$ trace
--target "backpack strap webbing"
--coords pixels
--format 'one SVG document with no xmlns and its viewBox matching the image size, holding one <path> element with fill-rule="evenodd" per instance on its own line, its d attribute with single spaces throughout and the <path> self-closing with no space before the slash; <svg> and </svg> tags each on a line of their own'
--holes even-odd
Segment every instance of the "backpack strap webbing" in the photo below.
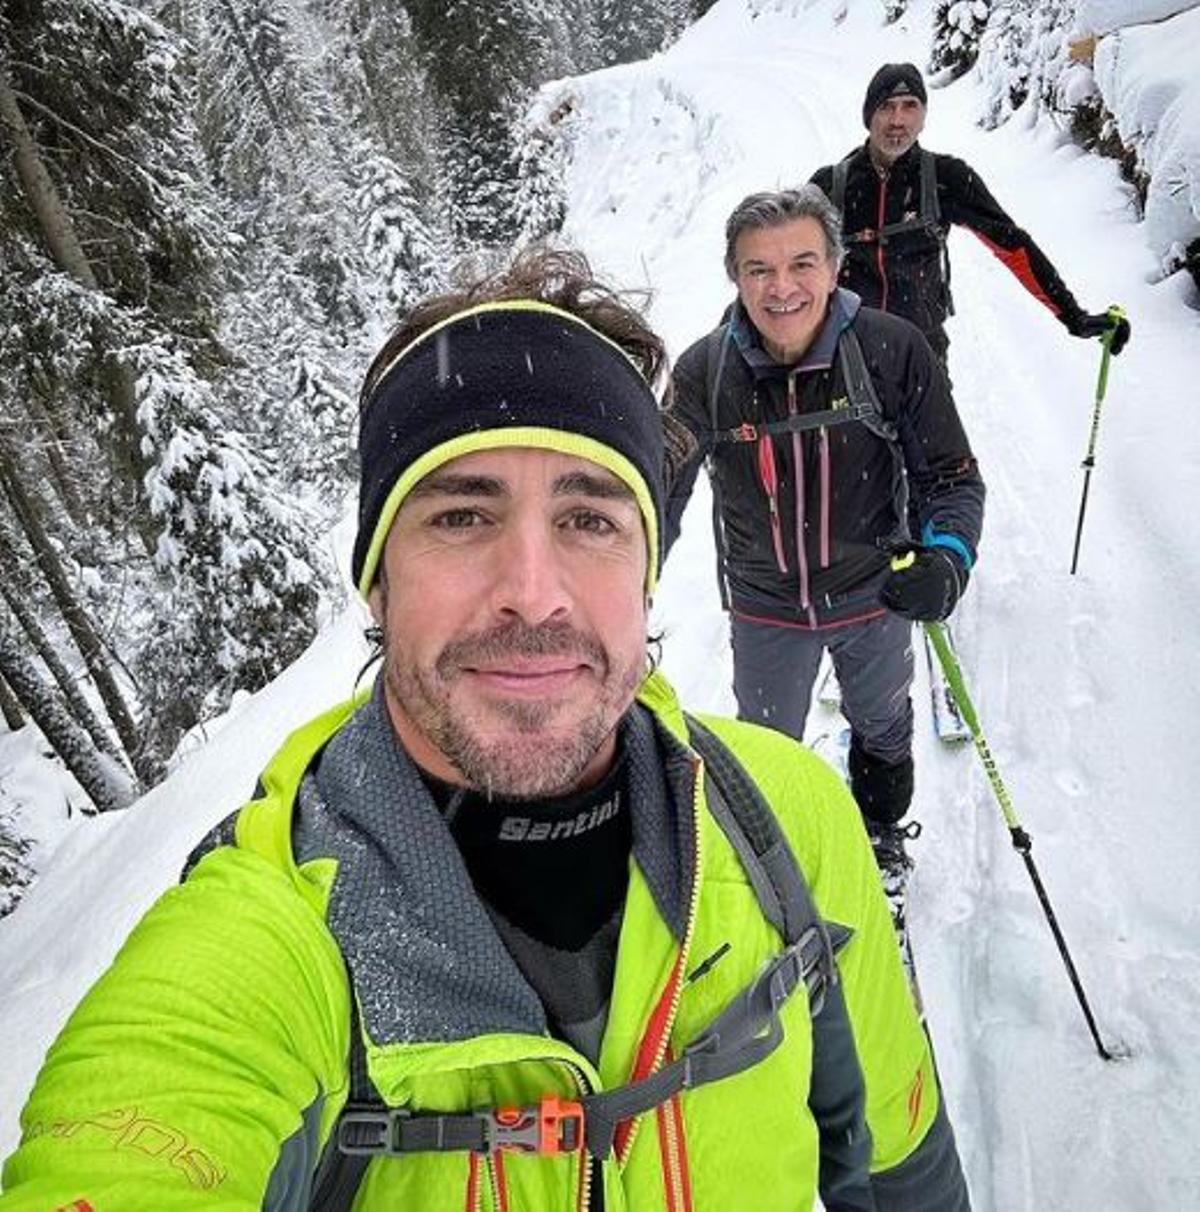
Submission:
<svg viewBox="0 0 1200 1212">
<path fill-rule="evenodd" d="M 718 411 L 718 393 L 732 339 L 731 321 L 726 320 L 706 337 L 706 388 L 711 432 L 717 435 Z M 730 607 L 728 579 L 725 561 L 726 546 L 723 517 L 723 503 L 719 481 L 710 460 L 709 472 L 718 587 L 722 609 L 728 611 Z"/>
<path fill-rule="evenodd" d="M 849 162 L 858 152 L 852 152 L 833 166 L 830 201 L 840 214 L 843 212 L 846 186 L 848 176 Z"/>
</svg>

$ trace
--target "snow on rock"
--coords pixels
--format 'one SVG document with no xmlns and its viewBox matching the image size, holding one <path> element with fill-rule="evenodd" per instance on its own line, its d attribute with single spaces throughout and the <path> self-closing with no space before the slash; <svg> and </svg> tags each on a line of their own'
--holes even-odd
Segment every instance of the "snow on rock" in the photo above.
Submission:
<svg viewBox="0 0 1200 1212">
<path fill-rule="evenodd" d="M 1200 0 L 1079 0 L 1076 13 L 1075 26 L 1079 36 L 1091 35 L 1099 37 L 1129 26 L 1162 21 L 1182 12 L 1198 7 Z"/>
<path fill-rule="evenodd" d="M 1194 7 L 1158 24 L 1129 25 L 1101 39 L 1095 50 L 1095 76 L 1106 107 L 1114 115 L 1122 142 L 1136 151 L 1140 168 L 1150 177 L 1145 209 L 1145 237 L 1167 273 L 1182 263 L 1185 246 L 1200 237 L 1200 7 Z"/>
</svg>

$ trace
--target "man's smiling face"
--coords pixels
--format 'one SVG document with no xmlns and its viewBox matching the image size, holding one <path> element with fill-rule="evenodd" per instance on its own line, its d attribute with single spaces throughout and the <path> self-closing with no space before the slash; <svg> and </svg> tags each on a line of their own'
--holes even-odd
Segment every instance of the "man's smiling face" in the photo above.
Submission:
<svg viewBox="0 0 1200 1212">
<path fill-rule="evenodd" d="M 739 234 L 736 244 L 736 282 L 741 302 L 763 341 L 764 348 L 779 362 L 791 363 L 807 352 L 825 320 L 831 293 L 836 287 L 838 265 L 828 256 L 823 229 L 817 219 L 806 216 L 772 226 L 749 229 Z"/>
<path fill-rule="evenodd" d="M 419 765 L 441 779 L 511 798 L 535 798 L 578 790 L 601 778 L 613 758 L 617 725 L 632 702 L 646 668 L 646 532 L 634 494 L 615 475 L 589 460 L 546 450 L 505 448 L 460 456 L 427 476 L 405 499 L 387 536 L 381 579 L 371 594 L 372 611 L 385 633 L 385 685 L 390 716 L 407 751 Z"/>
</svg>

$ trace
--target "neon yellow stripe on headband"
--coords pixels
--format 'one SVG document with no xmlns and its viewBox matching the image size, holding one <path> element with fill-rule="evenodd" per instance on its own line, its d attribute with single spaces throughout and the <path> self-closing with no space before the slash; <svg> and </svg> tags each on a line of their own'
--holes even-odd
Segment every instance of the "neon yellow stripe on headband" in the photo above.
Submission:
<svg viewBox="0 0 1200 1212">
<path fill-rule="evenodd" d="M 651 595 L 656 587 L 658 555 L 658 519 L 648 486 L 634 464 L 619 452 L 591 437 L 550 428 L 529 426 L 473 431 L 448 440 L 428 450 L 406 468 L 391 490 L 378 517 L 364 561 L 357 589 L 365 599 L 369 594 L 392 523 L 406 497 L 425 476 L 454 459 L 478 451 L 513 447 L 542 449 L 584 458 L 609 470 L 631 490 L 641 513 L 647 540 L 646 593 Z"/>
</svg>

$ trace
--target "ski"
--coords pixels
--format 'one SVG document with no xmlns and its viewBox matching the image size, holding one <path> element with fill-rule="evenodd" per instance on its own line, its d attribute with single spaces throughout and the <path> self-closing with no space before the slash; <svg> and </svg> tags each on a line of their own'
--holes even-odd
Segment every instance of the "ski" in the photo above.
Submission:
<svg viewBox="0 0 1200 1212">
<path fill-rule="evenodd" d="M 956 745 L 971 740 L 971 733 L 956 703 L 951 689 L 927 635 L 922 628 L 923 639 L 928 667 L 933 728 L 939 740 L 950 745 Z M 946 627 L 945 634 L 953 649 L 952 632 Z"/>
<path fill-rule="evenodd" d="M 827 655 L 818 682 L 816 695 L 819 703 L 824 707 L 836 710 L 841 708 L 841 696 L 840 687 L 832 661 Z"/>
<path fill-rule="evenodd" d="M 907 919 L 907 886 L 909 873 L 906 872 L 900 887 L 889 887 L 888 880 L 884 878 L 885 890 L 891 911 L 894 930 L 916 1009 L 920 1018 L 924 1021 L 924 1007 L 915 964 L 911 935 Z"/>
<path fill-rule="evenodd" d="M 812 741 L 809 747 L 833 767 L 845 783 L 849 781 L 848 761 L 851 736 L 850 727 L 842 726 L 834 731 L 821 733 Z"/>
</svg>

